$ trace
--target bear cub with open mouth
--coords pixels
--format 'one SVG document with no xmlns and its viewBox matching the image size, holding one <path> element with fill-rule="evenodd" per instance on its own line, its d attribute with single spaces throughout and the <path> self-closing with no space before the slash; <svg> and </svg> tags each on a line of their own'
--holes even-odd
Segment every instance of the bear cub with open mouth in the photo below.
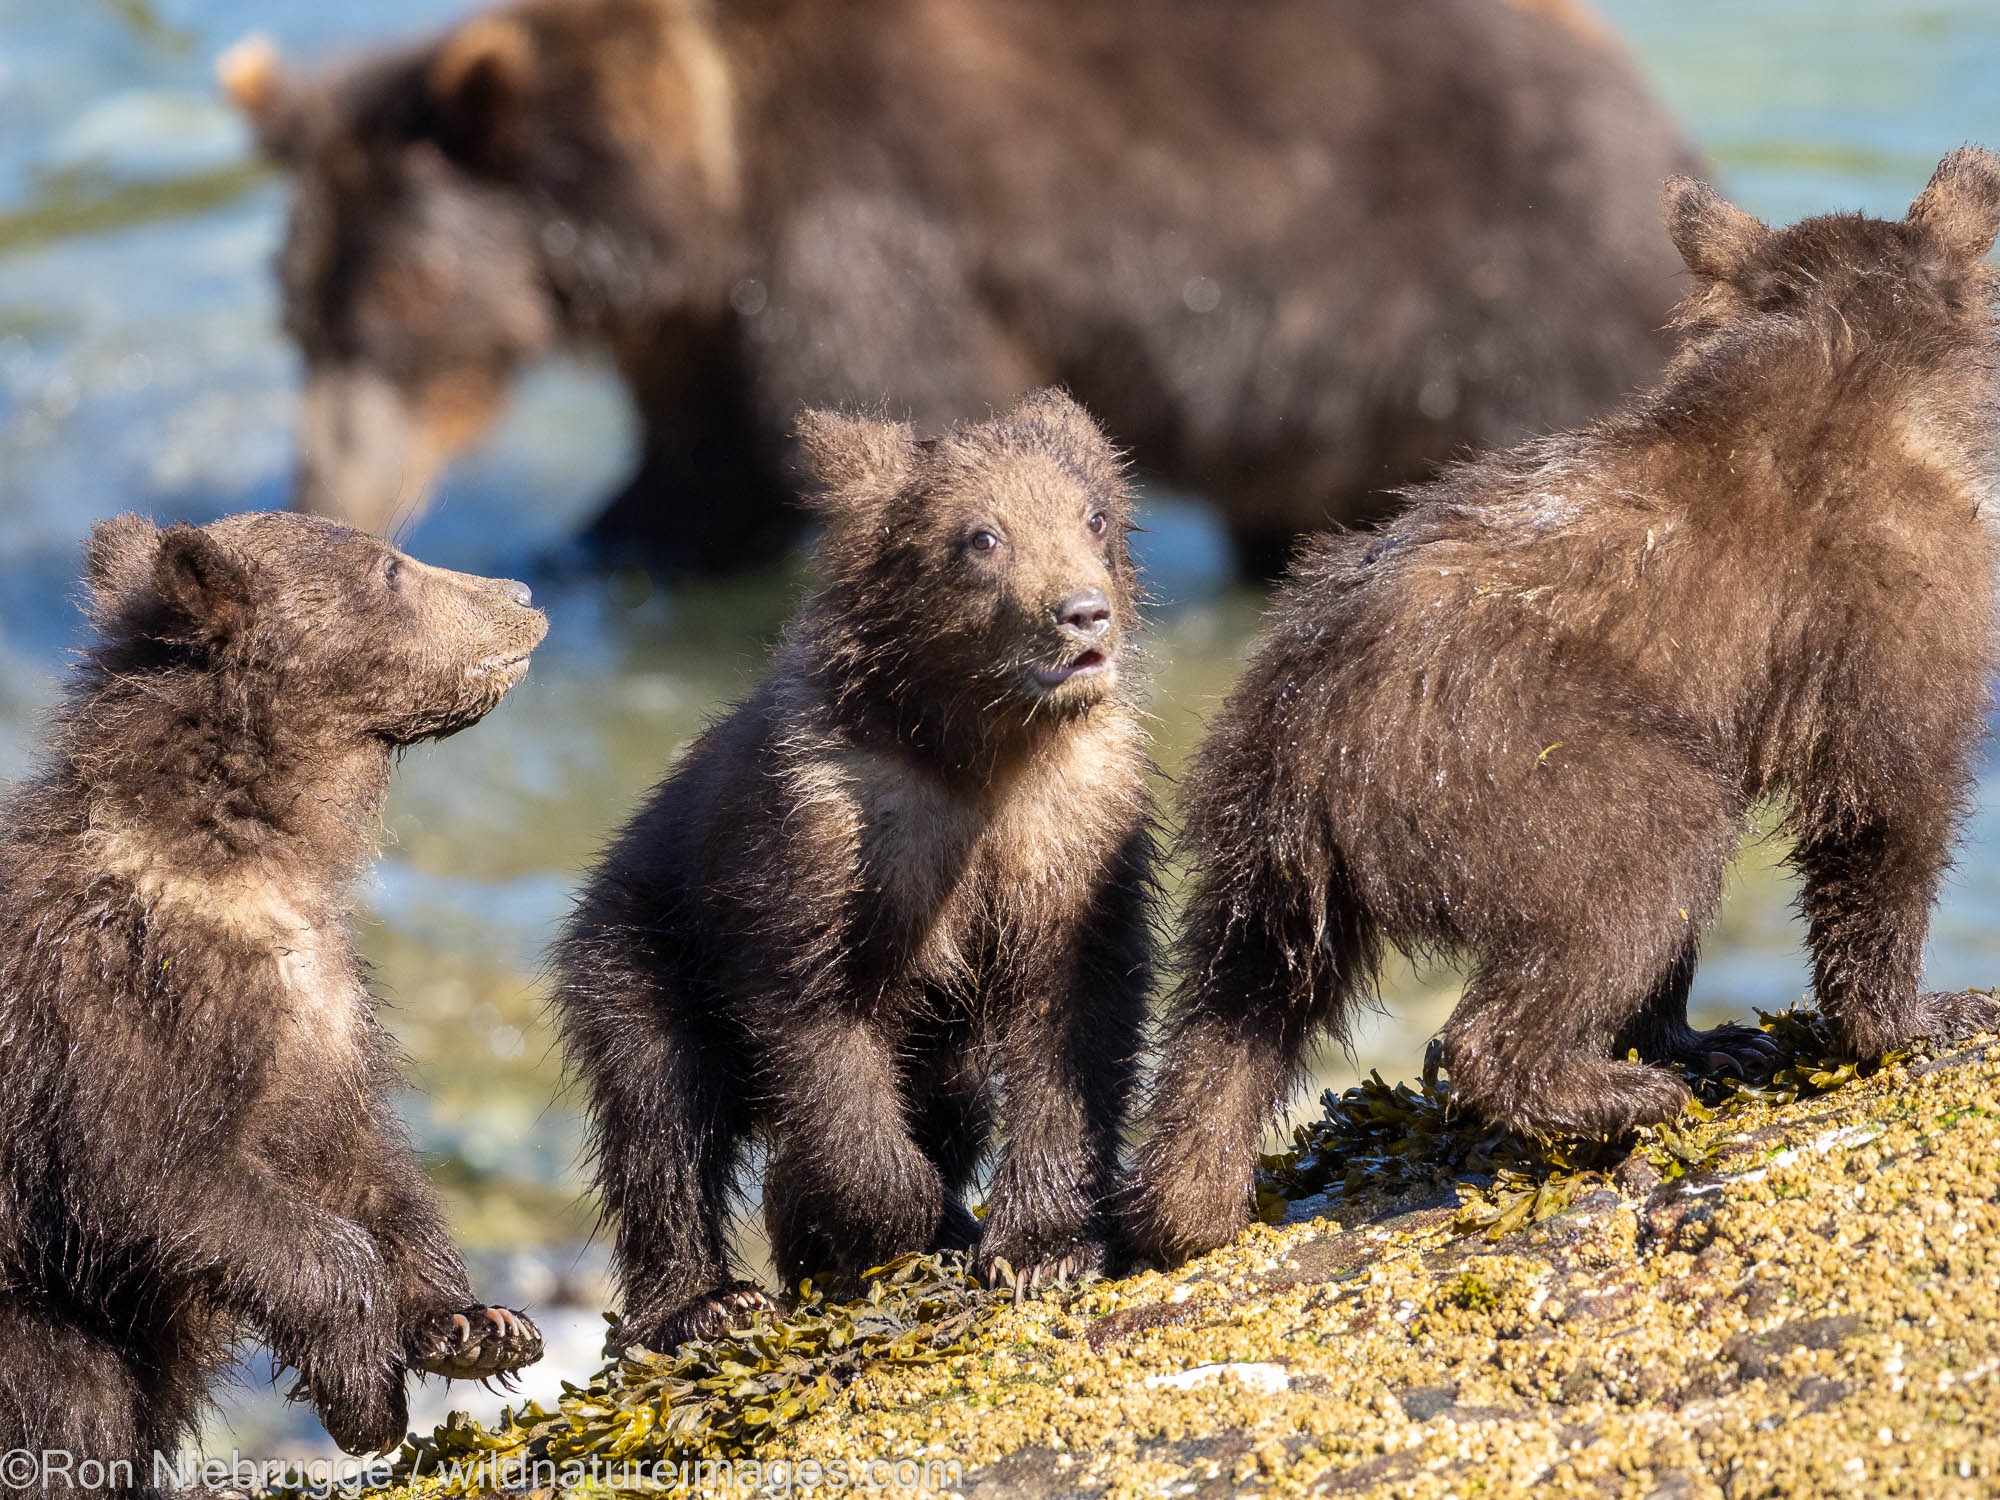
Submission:
<svg viewBox="0 0 2000 1500">
<path fill-rule="evenodd" d="M 381 1452 L 406 1436 L 406 1381 L 413 1370 L 472 1380 L 507 1373 L 540 1357 L 541 1337 L 523 1315 L 479 1303 L 389 1097 L 397 1069 L 345 926 L 354 885 L 374 851 L 393 757 L 399 748 L 476 724 L 522 676 L 547 624 L 520 584 L 429 568 L 375 537 L 302 515 L 247 515 L 162 531 L 131 515 L 96 527 L 86 555 L 94 638 L 75 674 L 42 769 L 7 800 L 0 845 L 0 1413 L 0 1451 L 60 1452 L 107 1466 L 107 1490 L 152 1492 L 155 1453 L 171 1462 L 196 1425 L 206 1389 L 246 1334 L 264 1341 L 344 1449 Z"/>
<path fill-rule="evenodd" d="M 1066 396 L 1043 391 L 996 418 L 920 443 L 906 424 L 810 412 L 800 422 L 824 527 L 818 588 L 793 622 L 770 677 L 695 744 L 615 842 L 588 884 L 559 948 L 559 1018 L 568 1057 L 589 1088 L 601 1198 L 616 1223 L 614 1259 L 625 1297 L 619 1341 L 663 1351 L 741 1321 L 770 1302 L 731 1274 L 725 1235 L 732 1178 L 753 1132 L 769 1145 L 762 1197 L 776 1264 L 786 1282 L 828 1271 L 844 1282 L 904 1252 L 966 1248 L 981 1271 L 1034 1285 L 1101 1268 L 1107 1252 L 1103 1214 L 1144 1025 L 1152 854 L 1134 648 L 1136 580 L 1126 541 L 1131 502 L 1121 460 L 1090 418 Z M 987 1145 L 996 1094 L 1005 1133 L 981 1225 L 961 1201 Z"/>
<path fill-rule="evenodd" d="M 1978 995 L 1925 992 L 1919 980 L 1928 920 L 1970 792 L 1995 660 L 1995 273 L 1985 259 L 2000 224 L 2000 159 L 1970 148 L 1947 158 L 1902 220 L 1833 214 L 1774 230 L 1684 177 L 1667 185 L 1668 230 L 1696 283 L 1677 316 L 1684 344 L 1660 385 L 1600 424 L 1469 463 L 1413 494 L 1408 512 L 1376 533 L 1325 537 L 1297 562 L 1254 658 L 1187 779 L 1188 839 L 1196 864 L 1186 930 L 1187 981 L 1169 1033 L 1130 1221 L 1136 1247 L 1170 1259 L 1225 1243 L 1246 1221 L 1257 1142 L 1316 1031 L 1342 1035 L 1384 944 L 1469 957 L 1467 991 L 1439 1039 L 1458 1099 L 1512 1130 L 1609 1136 L 1674 1115 L 1689 1096 L 1680 1072 L 1753 1065 L 1766 1042 L 1746 1027 L 1694 1032 L 1685 1011 L 1699 941 L 1753 803 L 1769 796 L 1785 807 L 1820 1009 L 1856 1058 L 1993 1024 L 1994 1006 Z"/>
</svg>

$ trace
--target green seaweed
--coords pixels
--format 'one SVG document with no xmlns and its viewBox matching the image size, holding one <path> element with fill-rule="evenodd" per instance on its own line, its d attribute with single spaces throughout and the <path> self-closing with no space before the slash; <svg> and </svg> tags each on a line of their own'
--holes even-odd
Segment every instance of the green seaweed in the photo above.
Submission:
<svg viewBox="0 0 2000 1500">
<path fill-rule="evenodd" d="M 1291 1203 L 1319 1197 L 1395 1196 L 1427 1188 L 1452 1188 L 1475 1195 L 1453 1222 L 1458 1234 L 1484 1232 L 1491 1240 L 1561 1212 L 1636 1153 L 1650 1159 L 1667 1178 L 1709 1165 L 1714 1155 L 1700 1128 L 1755 1104 L 1788 1103 L 1826 1093 L 1881 1066 L 1840 1057 L 1829 1025 L 1815 1010 L 1758 1011 L 1760 1028 L 1777 1044 L 1778 1055 L 1769 1071 L 1752 1078 L 1690 1076 L 1695 1096 L 1679 1121 L 1614 1141 L 1558 1137 L 1527 1138 L 1486 1124 L 1455 1109 L 1451 1083 L 1434 1047 L 1420 1082 L 1388 1085 L 1377 1072 L 1343 1093 L 1325 1092 L 1321 1119 L 1296 1127 L 1290 1150 L 1261 1157 L 1256 1182 L 1256 1213 L 1264 1222 L 1280 1222 Z"/>
<path fill-rule="evenodd" d="M 1426 1188 L 1496 1188 L 1510 1198 L 1525 1189 L 1534 1193 L 1533 1215 L 1542 1218 L 1568 1204 L 1568 1191 L 1582 1175 L 1609 1169 L 1629 1154 L 1622 1144 L 1561 1138 L 1530 1139 L 1487 1125 L 1454 1109 L 1450 1079 L 1439 1069 L 1429 1068 L 1418 1083 L 1387 1084 L 1377 1072 L 1345 1093 L 1325 1092 L 1322 1119 L 1297 1127 L 1290 1151 L 1261 1158 L 1257 1182 L 1258 1216 L 1272 1223 L 1283 1217 L 1287 1204 L 1315 1197 L 1395 1196 Z"/>
<path fill-rule="evenodd" d="M 958 1256 L 908 1255 L 867 1273 L 865 1295 L 851 1301 L 834 1300 L 808 1280 L 786 1316 L 762 1315 L 747 1326 L 664 1355 L 633 1348 L 611 1362 L 583 1388 L 567 1382 L 553 1412 L 533 1403 L 504 1411 L 491 1429 L 458 1412 L 426 1438 L 412 1437 L 393 1466 L 397 1485 L 411 1486 L 437 1475 L 454 1476 L 431 1490 L 439 1494 L 471 1493 L 488 1485 L 479 1463 L 635 1464 L 739 1458 L 759 1452 L 786 1427 L 817 1411 L 865 1369 L 917 1367 L 966 1352 L 975 1334 L 1001 1309 L 1002 1299 L 975 1282 Z"/>
</svg>

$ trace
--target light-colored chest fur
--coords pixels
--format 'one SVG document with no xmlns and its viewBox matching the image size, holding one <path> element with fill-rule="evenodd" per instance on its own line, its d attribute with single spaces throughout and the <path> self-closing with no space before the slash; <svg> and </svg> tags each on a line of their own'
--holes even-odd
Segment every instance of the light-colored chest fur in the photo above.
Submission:
<svg viewBox="0 0 2000 1500">
<path fill-rule="evenodd" d="M 820 827 L 845 842 L 855 868 L 864 919 L 880 925 L 905 949 L 922 979 L 951 988 L 977 982 L 981 952 L 1045 939 L 1094 894 L 1135 825 L 1145 758 L 1143 736 L 1131 716 L 1102 713 L 1041 745 L 977 791 L 954 787 L 926 768 L 895 752 L 842 749 L 815 759 L 805 777 Z"/>
<path fill-rule="evenodd" d="M 267 1034 L 279 1065 L 304 1054 L 336 1062 L 361 1054 L 368 1025 L 368 1003 L 350 941 L 340 922 L 295 897 L 283 879 L 252 861 L 198 877 L 125 834 L 104 834 L 94 838 L 91 852 L 99 867 L 130 882 L 139 896 L 156 940 L 169 948 L 209 941 L 225 947 L 227 962 L 250 961 L 249 982 L 268 994 Z"/>
</svg>

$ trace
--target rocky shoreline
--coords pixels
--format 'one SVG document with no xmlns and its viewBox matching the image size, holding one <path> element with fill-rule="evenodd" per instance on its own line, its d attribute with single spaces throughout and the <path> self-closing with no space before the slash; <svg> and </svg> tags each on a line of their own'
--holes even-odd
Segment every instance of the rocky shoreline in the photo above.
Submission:
<svg viewBox="0 0 2000 1500">
<path fill-rule="evenodd" d="M 1861 1079 L 1796 1057 L 1790 1087 L 1739 1091 L 1624 1153 L 1486 1161 L 1445 1113 L 1426 1125 L 1430 1090 L 1356 1090 L 1333 1104 L 1375 1119 L 1384 1163 L 1399 1143 L 1446 1163 L 1427 1183 L 1350 1170 L 1323 1193 L 1287 1202 L 1283 1190 L 1338 1162 L 1342 1113 L 1267 1172 L 1266 1223 L 1181 1270 L 1097 1283 L 1058 1302 L 993 1299 L 923 1261 L 858 1311 L 819 1304 L 794 1319 L 671 1361 L 640 1361 L 487 1432 L 462 1424 L 405 1453 L 421 1462 L 472 1452 L 833 1464 L 885 1459 L 957 1460 L 964 1496 L 1317 1495 L 1471 1499 L 1544 1493 L 1645 1497 L 1992 1494 L 2000 1458 L 2000 1045 L 1975 1045 L 1938 1058 L 1904 1057 Z M 448 1488 L 414 1475 L 404 1494 Z"/>
</svg>

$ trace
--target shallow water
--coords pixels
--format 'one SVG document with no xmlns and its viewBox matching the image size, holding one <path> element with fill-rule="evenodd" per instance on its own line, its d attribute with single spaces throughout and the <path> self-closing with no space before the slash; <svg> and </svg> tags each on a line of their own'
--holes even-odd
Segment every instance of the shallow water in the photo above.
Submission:
<svg viewBox="0 0 2000 1500">
<path fill-rule="evenodd" d="M 248 161 L 246 134 L 207 84 L 214 53 L 252 25 L 272 32 L 289 53 L 315 55 L 436 24 L 460 10 L 454 0 L 360 0 L 340 6 L 116 0 L 0 0 L 0 766 L 23 766 L 78 623 L 71 601 L 79 541 L 93 518 L 131 508 L 166 522 L 282 503 L 298 369 L 277 328 L 269 265 L 283 209 L 282 186 Z M 394 842 L 368 895 L 361 934 L 413 1063 L 407 1112 L 447 1191 L 460 1229 L 498 1285 L 546 1301 L 573 1275 L 593 1297 L 574 1110 L 556 1095 L 559 1068 L 539 1013 L 538 954 L 576 876 L 615 821 L 706 718 L 750 681 L 789 605 L 795 574 L 660 593 L 636 578 L 589 579 L 553 565 L 572 526 L 627 466 L 633 428 L 616 387 L 599 369 L 565 366 L 536 372 L 495 436 L 447 475 L 439 504 L 406 541 L 427 561 L 532 578 L 554 624 L 528 682 L 478 731 L 408 757 L 390 806 Z M 2000 8 L 1894 0 L 1618 1 L 1607 8 L 1741 202 L 1775 220 L 1837 205 L 1900 214 L 1942 152 L 1970 138 L 2000 143 Z M 1157 497 L 1143 542 L 1157 595 L 1158 733 L 1170 772 L 1231 680 L 1259 601 L 1225 586 L 1230 570 L 1218 529 L 1196 503 Z M 1703 956 L 1695 1007 L 1710 1018 L 1791 1004 L 1807 984 L 1786 884 L 1766 848 L 1750 849 Z M 2000 784 L 1989 771 L 1959 870 L 1934 925 L 1930 977 L 1940 987 L 2000 980 Z M 1326 1057 L 1321 1079 L 1338 1086 L 1370 1067 L 1407 1075 L 1454 994 L 1449 976 L 1402 977 L 1350 1057 Z M 267 1406 L 239 1407 L 238 1438 L 273 1442 Z M 588 1361 L 595 1320 L 568 1316 L 569 1362 Z"/>
</svg>

